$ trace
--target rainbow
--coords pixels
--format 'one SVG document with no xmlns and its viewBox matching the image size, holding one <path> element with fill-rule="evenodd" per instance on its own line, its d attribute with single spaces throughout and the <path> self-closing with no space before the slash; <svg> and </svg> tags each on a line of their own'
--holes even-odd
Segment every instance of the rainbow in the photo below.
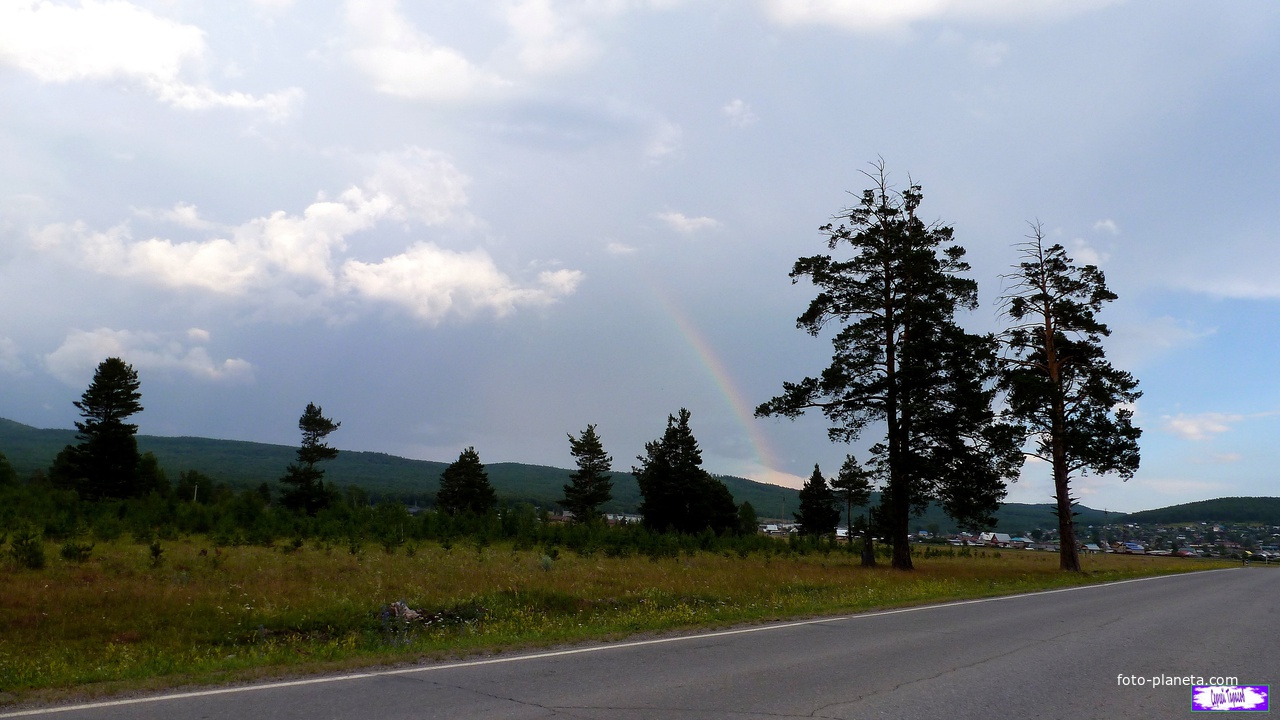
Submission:
<svg viewBox="0 0 1280 720">
<path fill-rule="evenodd" d="M 681 308 L 654 287 L 654 294 L 707 371 L 742 427 L 755 455 L 754 460 L 762 470 L 747 475 L 755 475 L 749 479 L 777 484 L 794 484 L 795 477 L 776 469 L 781 465 L 754 416 L 754 406 L 745 398 L 722 361 L 704 335 Z"/>
</svg>

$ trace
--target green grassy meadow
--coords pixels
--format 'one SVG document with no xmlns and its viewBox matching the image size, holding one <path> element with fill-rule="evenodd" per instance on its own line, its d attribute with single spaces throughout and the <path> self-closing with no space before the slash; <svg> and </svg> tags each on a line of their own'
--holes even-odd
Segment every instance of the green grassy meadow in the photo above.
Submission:
<svg viewBox="0 0 1280 720">
<path fill-rule="evenodd" d="M 668 557 L 583 555 L 556 548 L 517 549 L 513 544 L 425 544 L 389 554 L 378 548 L 351 553 L 346 545 L 307 544 L 297 549 L 242 546 L 217 548 L 200 536 L 165 543 L 159 564 L 147 546 L 121 541 L 97 544 L 87 562 L 63 561 L 52 542 L 45 548 L 50 562 L 43 570 L 20 569 L 13 562 L 0 566 L 0 704 L 96 696 L 132 690 L 214 683 L 593 640 L 611 640 L 639 633 L 675 631 L 1013 593 L 1221 566 L 1225 563 L 1150 557 L 1088 556 L 1083 575 L 1060 574 L 1056 553 L 1015 551 L 916 557 L 916 572 L 860 568 L 857 558 L 842 551 L 795 553 L 780 541 L 777 552 L 689 552 Z M 393 614 L 391 605 L 399 601 L 422 614 L 410 622 Z"/>
</svg>

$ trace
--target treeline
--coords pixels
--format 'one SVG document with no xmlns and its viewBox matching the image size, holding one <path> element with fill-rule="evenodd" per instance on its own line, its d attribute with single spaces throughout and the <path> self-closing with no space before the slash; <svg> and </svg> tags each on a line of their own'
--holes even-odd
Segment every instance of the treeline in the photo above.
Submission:
<svg viewBox="0 0 1280 720">
<path fill-rule="evenodd" d="M 798 258 L 789 274 L 793 282 L 807 280 L 819 291 L 795 323 L 814 337 L 833 330 L 831 363 L 816 374 L 783 383 L 782 393 L 756 407 L 755 416 L 795 418 L 810 412 L 823 414 L 832 442 L 872 441 L 862 462 L 849 455 L 832 482 L 816 466 L 802 493 L 796 519 L 807 536 L 832 537 L 841 513 L 864 534 L 865 564 L 874 563 L 871 536 L 887 537 L 894 568 L 911 569 L 910 522 L 935 502 L 964 529 L 994 527 L 996 512 L 1028 455 L 1044 460 L 1052 470 L 1062 570 L 1080 572 L 1072 478 L 1084 472 L 1131 478 L 1140 466 L 1140 429 L 1133 424 L 1134 404 L 1141 396 L 1136 378 L 1108 362 L 1102 340 L 1111 332 L 1096 316 L 1115 297 L 1098 266 L 1077 264 L 1062 245 L 1048 241 L 1039 222 L 1033 224 L 998 302 L 1008 325 L 1001 333 L 975 334 L 965 328 L 958 315 L 978 308 L 978 288 L 952 227 L 921 218 L 921 187 L 894 188 L 881 161 L 867 174 L 873 185 L 821 229 L 829 253 Z M 79 403 L 78 444 L 65 447 L 46 476 L 51 489 L 74 492 L 77 501 L 166 500 L 166 486 L 157 462 L 137 453 L 136 427 L 124 421 L 141 409 L 136 372 L 119 358 L 107 359 Z M 632 467 L 642 496 L 640 511 L 645 532 L 718 537 L 740 534 L 755 514 L 750 505 L 737 506 L 725 485 L 701 468 L 701 453 L 683 408 Z M 323 464 L 338 454 L 323 439 L 340 426 L 309 404 L 299 424 L 304 441 L 277 484 L 238 494 L 226 503 L 251 520 L 251 506 L 299 534 L 328 532 L 324 517 L 358 508 L 324 478 Z M 455 527 L 504 517 L 475 448 L 467 448 L 440 476 L 436 512 Z M 612 461 L 591 426 L 569 442 L 578 467 L 559 502 L 583 525 L 598 524 L 601 504 L 610 498 Z M 878 502 L 854 523 L 853 507 L 869 504 L 873 490 L 879 490 Z M 236 527 L 252 529 L 258 521 L 237 521 Z"/>
<path fill-rule="evenodd" d="M 93 541 L 110 541 L 125 535 L 147 543 L 192 534 L 207 535 L 215 545 L 251 544 L 299 547 L 311 539 L 326 545 L 345 544 L 354 551 L 373 543 L 390 552 L 407 543 L 431 540 L 449 543 L 465 538 L 478 543 L 511 537 L 521 542 L 603 548 L 609 552 L 657 552 L 725 544 L 746 547 L 758 542 L 756 513 L 749 502 L 737 506 L 725 485 L 701 468 L 701 451 L 690 427 L 687 409 L 668 417 L 664 436 L 648 444 L 633 470 L 643 497 L 640 527 L 609 528 L 599 508 L 611 500 L 612 463 L 593 425 L 567 439 L 578 469 L 571 474 L 558 504 L 570 510 L 571 527 L 551 522 L 549 514 L 525 502 L 501 508 L 476 449 L 468 447 L 436 478 L 423 478 L 424 484 L 438 483 L 434 509 L 411 508 L 393 497 L 376 502 L 358 487 L 339 488 L 325 478 L 324 464 L 339 455 L 325 440 L 341 426 L 310 402 L 297 423 L 302 437 L 295 461 L 283 469 L 277 483 L 237 490 L 195 470 L 183 470 L 173 483 L 152 453 L 138 453 L 135 426 L 125 421 L 142 410 L 138 372 L 120 358 L 108 358 L 99 365 L 90 386 L 75 404 L 83 419 L 76 423 L 78 443 L 66 445 L 46 471 L 36 472 L 23 484 L 0 453 L 0 531 L 30 543 L 33 536 L 62 540 L 68 557 L 86 555 Z"/>
</svg>

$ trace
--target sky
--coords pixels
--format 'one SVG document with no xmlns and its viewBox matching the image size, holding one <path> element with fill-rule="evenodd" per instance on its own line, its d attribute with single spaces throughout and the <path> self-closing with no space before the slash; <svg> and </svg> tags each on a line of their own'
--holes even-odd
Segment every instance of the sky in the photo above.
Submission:
<svg viewBox="0 0 1280 720">
<path fill-rule="evenodd" d="M 449 462 L 473 445 L 483 460 L 571 467 L 567 435 L 594 423 L 617 468 L 625 470 L 681 407 L 688 407 L 708 471 L 797 486 L 816 464 L 833 473 L 849 451 L 863 458 L 876 430 L 850 446 L 829 443 L 822 417 L 754 420 L 751 409 L 830 360 L 830 333 L 814 338 L 794 326 L 815 290 L 787 278 L 795 258 L 827 252 L 820 228 L 869 186 L 865 173 L 881 157 L 895 186 L 922 185 L 924 218 L 953 227 L 979 282 L 981 306 L 962 321 L 977 332 L 1004 328 L 997 300 L 1032 221 L 1081 263 L 1098 263 L 1119 299 L 1103 310 L 1110 359 L 1140 379 L 1141 468 L 1133 479 L 1078 477 L 1074 492 L 1087 506 L 1128 512 L 1220 496 L 1275 495 L 1280 402 L 1274 359 L 1280 325 L 1280 241 L 1274 213 L 1280 182 L 1280 4 L 1262 0 L 1225 3 L 1100 0 L 504 0 L 500 1 L 0 0 L 0 416 L 38 427 L 71 428 L 78 399 L 102 358 L 119 355 L 138 370 L 144 403 L 139 432 L 297 444 L 297 419 L 309 401 L 343 425 L 329 440 L 338 447 Z M 1007 499 L 1048 503 L 1053 492 L 1044 463 L 1029 463 Z"/>
</svg>

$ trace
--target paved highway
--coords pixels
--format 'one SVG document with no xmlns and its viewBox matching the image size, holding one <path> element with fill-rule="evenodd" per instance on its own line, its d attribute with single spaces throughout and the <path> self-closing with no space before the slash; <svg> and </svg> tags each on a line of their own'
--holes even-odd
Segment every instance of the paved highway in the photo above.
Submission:
<svg viewBox="0 0 1280 720">
<path fill-rule="evenodd" d="M 218 690 L 22 712 L 61 720 L 242 718 L 603 718 L 882 718 L 999 720 L 1009 718 L 1191 718 L 1189 686 L 1155 686 L 1152 678 L 1237 677 L 1239 684 L 1280 684 L 1280 570 L 1257 567 L 1199 573 L 995 599 L 751 627 L 723 632 L 571 648 L 566 650 Z"/>
</svg>

